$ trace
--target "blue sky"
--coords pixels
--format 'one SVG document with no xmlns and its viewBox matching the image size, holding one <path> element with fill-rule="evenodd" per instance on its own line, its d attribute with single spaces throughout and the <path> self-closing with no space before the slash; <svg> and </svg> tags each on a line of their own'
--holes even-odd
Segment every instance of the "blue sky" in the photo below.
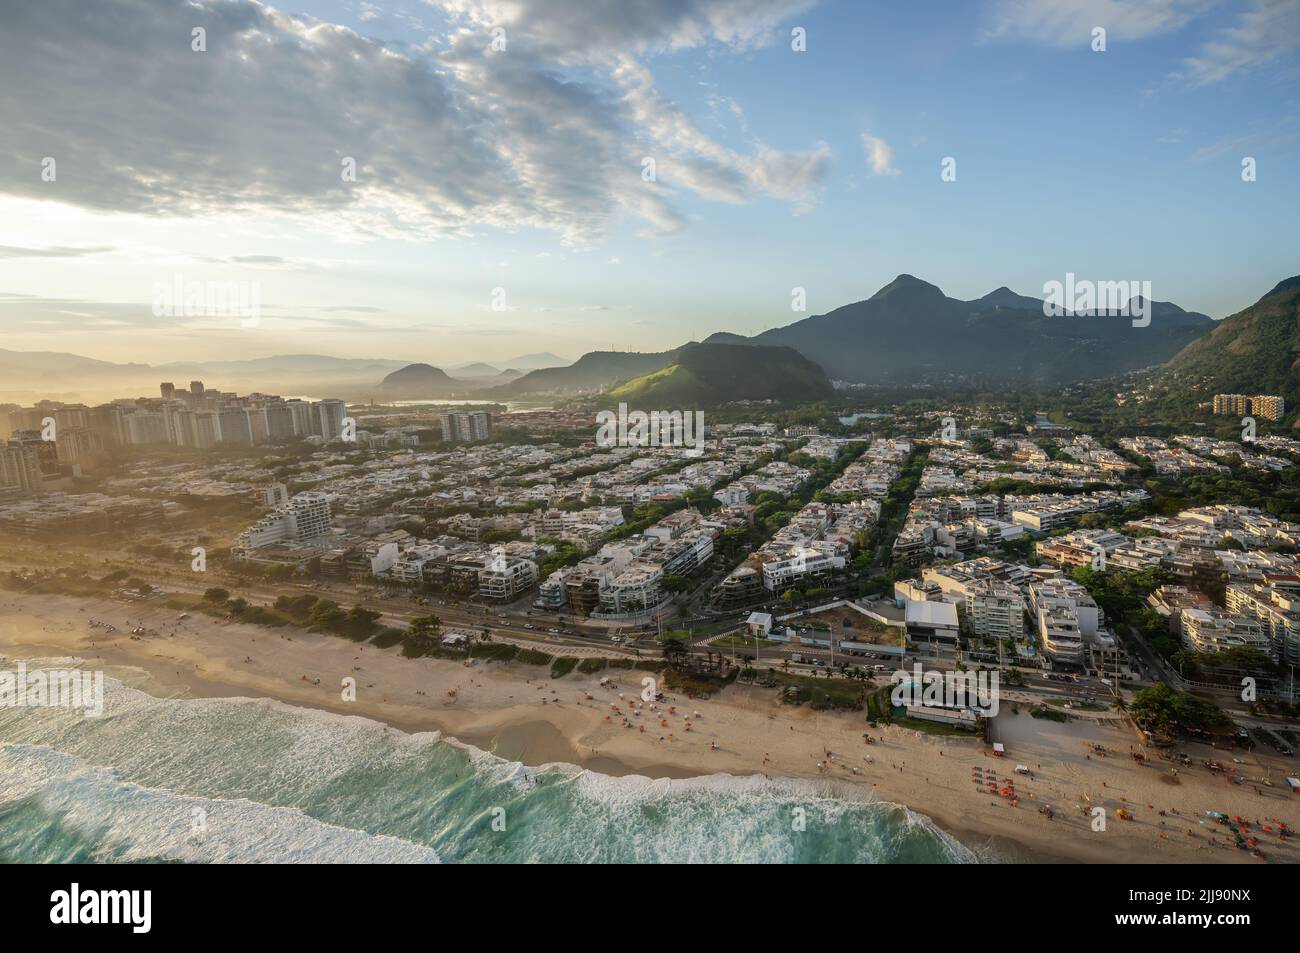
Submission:
<svg viewBox="0 0 1300 953">
<path fill-rule="evenodd" d="M 13 131 L 0 156 L 0 347 L 70 351 L 122 362 L 308 353 L 421 359 L 448 364 L 548 349 L 570 358 L 594 348 L 661 350 L 721 329 L 750 333 L 804 317 L 790 310 L 791 288 L 806 288 L 810 314 L 866 297 L 904 271 L 967 299 L 1004 284 L 1029 295 L 1071 271 L 1084 278 L 1151 280 L 1154 297 L 1222 317 L 1250 303 L 1277 281 L 1300 271 L 1294 224 L 1300 217 L 1300 4 L 1290 0 L 993 0 L 875 3 L 786 0 L 449 0 L 391 3 L 291 0 L 277 10 L 244 1 L 113 0 L 115 26 L 102 30 L 75 0 L 52 0 L 35 11 L 0 13 L 0 124 Z M 259 283 L 264 313 L 258 322 L 153 315 L 150 289 L 174 277 Z M 339 156 L 355 156 L 361 169 L 355 186 L 336 182 Z M 43 156 L 60 159 L 57 182 L 34 175 Z M 208 50 L 188 49 L 190 25 L 205 26 Z M 642 181 L 641 157 L 656 158 L 658 181 Z M 807 52 L 790 50 L 792 28 L 806 30 Z M 942 158 L 956 159 L 956 182 L 940 180 Z M 1245 156 L 1257 160 L 1257 181 L 1241 181 Z M 1093 26 L 1106 28 L 1106 51 L 1093 51 Z M 96 86 L 93 75 L 123 77 L 120 86 Z M 504 30 L 505 50 L 491 50 L 493 28 Z M 504 289 L 505 310 L 492 310 L 494 289 Z"/>
</svg>

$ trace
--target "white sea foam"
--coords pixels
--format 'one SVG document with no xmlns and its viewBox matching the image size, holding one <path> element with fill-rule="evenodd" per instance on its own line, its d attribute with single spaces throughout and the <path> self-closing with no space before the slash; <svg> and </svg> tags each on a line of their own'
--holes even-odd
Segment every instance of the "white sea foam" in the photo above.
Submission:
<svg viewBox="0 0 1300 953">
<path fill-rule="evenodd" d="M 898 805 L 876 801 L 869 789 L 843 782 L 719 774 L 676 780 L 633 775 L 613 777 L 563 763 L 528 768 L 437 732 L 407 733 L 364 717 L 337 714 L 266 699 L 162 699 L 106 678 L 106 719 L 96 725 L 29 716 L 0 723 L 5 743 L 0 761 L 0 805 L 28 797 L 88 834 L 91 842 L 126 859 L 154 857 L 192 861 L 313 861 L 432 862 L 443 856 L 471 859 L 778 862 L 809 858 L 809 842 L 862 861 L 905 856 L 919 846 L 952 862 L 972 862 L 978 857 L 923 816 Z M 511 840 L 484 833 L 486 812 L 509 803 Z M 795 806 L 809 813 L 812 841 L 791 836 L 789 814 Z M 205 812 L 207 830 L 201 837 L 190 833 L 195 809 Z"/>
<path fill-rule="evenodd" d="M 39 745 L 0 745 L 0 804 L 11 804 L 30 798 L 38 799 L 43 810 L 89 835 L 116 860 L 164 859 L 191 862 L 438 863 L 436 851 L 389 836 L 373 835 L 317 821 L 295 808 L 274 807 L 246 800 L 228 800 L 192 797 L 144 787 L 120 780 L 110 769 L 88 765 L 80 759 Z"/>
</svg>

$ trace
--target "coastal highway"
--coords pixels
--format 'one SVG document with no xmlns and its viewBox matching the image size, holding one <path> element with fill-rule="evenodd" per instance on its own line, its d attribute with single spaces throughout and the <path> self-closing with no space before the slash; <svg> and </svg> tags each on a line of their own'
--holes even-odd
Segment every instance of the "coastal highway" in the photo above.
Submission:
<svg viewBox="0 0 1300 953">
<path fill-rule="evenodd" d="M 339 580 L 328 580 L 309 585 L 246 579 L 216 571 L 199 573 L 132 558 L 103 561 L 123 567 L 163 591 L 200 596 L 209 588 L 219 587 L 229 590 L 233 596 L 268 605 L 281 596 L 312 595 L 337 602 L 345 608 L 358 604 L 380 613 L 380 623 L 405 628 L 413 618 L 435 614 L 446 628 L 461 628 L 476 632 L 486 629 L 494 636 L 505 636 L 559 646 L 600 647 L 612 654 L 645 655 L 648 647 L 658 650 L 652 640 L 639 648 L 611 643 L 609 628 L 565 623 L 568 633 L 553 633 L 546 630 L 561 627 L 557 622 L 514 609 L 438 604 L 438 599 L 426 599 L 426 604 L 419 604 L 409 597 L 385 597 L 374 593 L 373 587 L 361 587 Z M 21 564 L 0 564 L 2 571 L 32 569 L 32 560 Z M 41 559 L 41 568 L 51 568 L 58 563 Z M 68 568 L 86 569 L 84 562 Z"/>
<path fill-rule="evenodd" d="M 654 638 L 655 631 L 629 626 L 621 628 L 579 621 L 569 614 L 543 612 L 527 608 L 526 599 L 509 606 L 486 607 L 424 597 L 424 605 L 409 595 L 385 595 L 380 588 L 339 579 L 316 580 L 311 583 L 273 582 L 238 576 L 217 570 L 202 573 L 148 559 L 102 552 L 95 554 L 105 563 L 123 567 L 163 590 L 199 596 L 210 587 L 222 587 L 248 600 L 271 605 L 279 596 L 313 595 L 335 601 L 346 608 L 356 603 L 381 614 L 381 623 L 402 628 L 420 616 L 435 614 L 446 628 L 459 628 L 475 632 L 487 629 L 492 637 L 601 651 L 606 654 L 657 657 L 661 648 Z M 831 664 L 830 650 L 800 646 L 769 646 L 758 649 L 711 647 L 707 644 L 722 635 L 739 630 L 746 613 L 738 613 L 733 626 L 712 629 L 691 639 L 690 651 L 699 655 L 711 650 L 741 659 L 755 656 L 757 666 L 779 666 L 797 656 L 822 663 L 806 667 L 811 671 L 829 671 Z M 1075 682 L 1053 682 L 1035 673 L 1028 673 L 1023 690 L 1041 698 L 1089 699 L 1108 704 L 1113 689 L 1094 678 L 1081 678 Z M 916 660 L 933 669 L 951 669 L 955 663 L 951 657 L 931 657 L 923 646 L 910 652 L 901 664 L 908 669 Z M 836 652 L 834 662 L 864 667 L 883 664 L 888 672 L 900 665 L 898 658 L 846 656 Z M 0 565 L 0 570 L 30 568 L 34 562 L 57 565 L 73 554 L 46 553 L 42 560 L 25 559 L 23 565 Z M 712 623 L 720 620 L 692 617 L 672 621 L 674 629 Z M 85 570 L 87 558 L 72 566 Z M 617 644 L 610 640 L 614 634 L 625 640 Z"/>
</svg>

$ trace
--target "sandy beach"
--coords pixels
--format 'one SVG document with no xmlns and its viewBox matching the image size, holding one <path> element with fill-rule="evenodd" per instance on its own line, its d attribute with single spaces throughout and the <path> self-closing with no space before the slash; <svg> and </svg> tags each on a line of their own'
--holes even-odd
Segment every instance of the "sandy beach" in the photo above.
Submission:
<svg viewBox="0 0 1300 953">
<path fill-rule="evenodd" d="M 821 712 L 782 704 L 774 690 L 735 684 L 710 701 L 671 697 L 655 711 L 636 708 L 644 672 L 609 669 L 603 675 L 551 678 L 547 667 L 403 657 L 397 651 L 326 635 L 225 622 L 196 613 L 180 621 L 174 608 L 99 599 L 0 592 L 0 651 L 9 669 L 17 659 L 74 656 L 141 690 L 165 697 L 266 697 L 297 705 L 371 718 L 407 731 L 435 730 L 527 766 L 566 761 L 603 774 L 679 778 L 725 773 L 828 779 L 869 789 L 872 795 L 926 815 L 977 852 L 1010 860 L 1170 863 L 1262 862 L 1232 845 L 1232 834 L 1205 816 L 1211 809 L 1265 824 L 1300 820 L 1283 778 L 1295 772 L 1294 761 L 1269 754 L 1186 749 L 1195 763 L 1176 772 L 1150 749 L 1146 765 L 1128 756 L 1141 742 L 1126 720 L 1111 713 L 1077 716 L 1063 723 L 1013 713 L 1005 700 L 994 729 L 1007 748 L 1007 758 L 993 758 L 980 739 L 928 735 L 897 726 L 869 728 L 862 713 Z M 1230 761 L 1235 754 L 1246 778 L 1270 777 L 1274 786 L 1232 783 L 1201 766 L 1201 757 Z M 1260 832 L 1266 863 L 1300 861 L 1295 840 Z M 1001 788 L 1018 763 L 1028 766 L 1034 777 L 1014 776 L 1019 805 L 990 792 L 989 777 Z M 1096 832 L 1082 808 L 1106 807 L 1106 830 Z M 344 701 L 342 681 L 356 679 L 356 701 Z M 141 623 L 157 634 L 131 638 L 131 628 Z M 116 633 L 88 625 L 91 618 L 113 623 Z M 1088 752 L 1095 743 L 1107 747 L 1108 756 Z"/>
</svg>

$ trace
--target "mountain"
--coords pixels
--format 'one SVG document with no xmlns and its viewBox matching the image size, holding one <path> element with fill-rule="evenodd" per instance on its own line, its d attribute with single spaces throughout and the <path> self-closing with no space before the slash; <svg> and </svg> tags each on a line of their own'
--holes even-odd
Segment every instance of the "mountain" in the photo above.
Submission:
<svg viewBox="0 0 1300 953">
<path fill-rule="evenodd" d="M 747 338 L 732 334 L 714 334 L 705 343 L 747 343 L 791 347 L 820 365 L 832 378 L 861 383 L 902 383 L 960 377 L 1011 381 L 1056 382 L 1117 374 L 1164 362 L 1213 326 L 1213 319 L 1166 302 L 1152 302 L 1150 326 L 1134 328 L 1129 318 L 1111 314 L 1046 316 L 1042 299 L 1021 295 L 1003 287 L 970 302 L 948 297 L 935 285 L 904 273 L 866 299 Z"/>
<path fill-rule="evenodd" d="M 711 343 L 737 345 L 751 345 L 755 343 L 752 340 L 741 335 L 729 332 L 715 332 L 707 337 L 702 343 Z"/>
<path fill-rule="evenodd" d="M 672 363 L 673 352 L 647 353 L 597 351 L 585 354 L 569 366 L 534 370 L 512 382 L 494 390 L 492 394 L 507 397 L 535 394 L 566 394 L 603 390 L 611 386 L 665 367 Z"/>
<path fill-rule="evenodd" d="M 0 349 L 0 367 L 6 370 L 47 373 L 97 371 L 123 372 L 142 369 L 148 369 L 148 365 L 136 364 L 121 365 L 62 352 L 23 352 Z"/>
<path fill-rule="evenodd" d="M 1039 299 L 1017 294 L 1004 285 L 986 295 L 969 303 L 980 310 L 995 309 L 1020 310 L 1031 310 L 1041 308 L 1043 301 Z"/>
<path fill-rule="evenodd" d="M 1159 373 L 1159 380 L 1175 394 L 1190 399 L 1208 400 L 1216 393 L 1279 394 L 1285 397 L 1288 411 L 1300 405 L 1300 275 L 1282 281 L 1254 304 L 1218 323 L 1211 332 L 1187 345 Z"/>
<path fill-rule="evenodd" d="M 687 344 L 672 353 L 670 364 L 611 389 L 609 397 L 635 405 L 637 409 L 676 409 L 712 406 L 738 400 L 773 400 L 784 404 L 825 399 L 833 395 L 832 385 L 821 368 L 791 348 L 705 342 Z"/>
<path fill-rule="evenodd" d="M 1264 298 L 1270 297 L 1284 291 L 1300 288 L 1300 276 L 1294 276 L 1278 283 Z"/>
<path fill-rule="evenodd" d="M 387 375 L 376 388 L 376 396 L 384 399 L 417 400 L 452 396 L 462 390 L 464 385 L 447 375 L 444 371 L 427 364 L 418 363 L 408 365 Z"/>
<path fill-rule="evenodd" d="M 476 362 L 451 369 L 456 378 L 472 378 L 495 377 L 500 373 L 499 369 L 483 362 Z"/>
<path fill-rule="evenodd" d="M 315 373 L 333 373 L 353 371 L 372 372 L 377 368 L 393 369 L 401 367 L 405 362 L 390 359 L 346 358 L 312 354 L 295 354 L 229 361 L 172 362 L 155 366 L 154 370 L 176 374 L 193 372 L 217 377 L 263 373 L 280 374 Z"/>
<path fill-rule="evenodd" d="M 158 395 L 160 382 L 169 381 L 186 388 L 191 379 L 203 380 L 209 388 L 244 393 L 259 391 L 293 395 L 352 397 L 387 373 L 410 362 L 364 358 L 338 358 L 320 355 L 284 355 L 246 360 L 172 362 L 153 366 L 141 363 L 120 364 L 59 352 L 23 352 L 0 350 L 0 402 L 27 402 L 43 399 L 96 403 L 123 397 Z"/>
<path fill-rule="evenodd" d="M 559 357 L 550 352 L 541 352 L 523 355 L 499 362 L 506 367 L 524 370 L 533 370 L 546 368 L 566 366 L 573 363 L 571 360 Z"/>
</svg>

